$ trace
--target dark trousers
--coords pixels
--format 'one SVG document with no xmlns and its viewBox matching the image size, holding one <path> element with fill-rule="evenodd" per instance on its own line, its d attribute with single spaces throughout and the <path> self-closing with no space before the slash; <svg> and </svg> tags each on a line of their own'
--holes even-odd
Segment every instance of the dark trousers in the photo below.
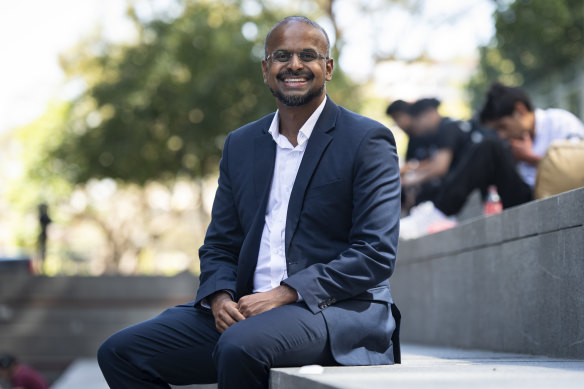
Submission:
<svg viewBox="0 0 584 389">
<path fill-rule="evenodd" d="M 269 368 L 274 367 L 297 366 L 310 364 L 335 365 L 330 349 L 325 321 L 321 313 L 314 314 L 302 303 L 289 304 L 246 319 L 233 325 L 222 334 L 216 330 L 212 313 L 195 308 L 192 303 L 171 308 L 154 318 L 125 329 L 113 335 L 103 343 L 98 352 L 99 365 L 110 387 L 114 389 L 123 388 L 169 388 L 169 384 L 178 385 L 217 383 L 219 388 L 269 388 Z"/>
<path fill-rule="evenodd" d="M 448 216 L 459 212 L 468 197 L 475 189 L 479 189 L 482 193 L 486 193 L 488 186 L 495 185 L 501 198 L 503 207 L 507 208 L 525 203 L 533 199 L 532 188 L 524 182 L 517 170 L 516 163 L 509 148 L 500 139 L 486 138 L 480 143 L 474 145 L 454 171 L 448 174 L 440 191 L 434 201 L 434 205 Z"/>
</svg>

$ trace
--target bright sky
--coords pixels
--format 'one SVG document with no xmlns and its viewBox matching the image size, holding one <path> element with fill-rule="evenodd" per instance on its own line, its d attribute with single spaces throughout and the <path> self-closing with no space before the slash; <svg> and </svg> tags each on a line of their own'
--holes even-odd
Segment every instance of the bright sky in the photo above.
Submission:
<svg viewBox="0 0 584 389">
<path fill-rule="evenodd" d="M 131 32 L 131 26 L 125 18 L 125 1 L 115 0 L 20 0 L 0 2 L 0 89 L 0 131 L 26 123 L 43 113 L 47 101 L 52 97 L 61 93 L 60 87 L 63 83 L 64 75 L 59 66 L 58 54 L 74 44 L 95 28 L 98 23 L 103 24 L 105 28 L 104 32 L 109 38 L 127 37 Z"/>
<path fill-rule="evenodd" d="M 355 23 L 356 17 L 360 11 L 353 0 L 339 0 L 339 5 L 336 9 L 338 23 L 343 27 L 348 43 L 341 58 L 341 66 L 353 69 L 351 76 L 356 79 L 364 79 L 372 72 L 373 62 L 369 54 L 375 50 L 404 59 L 414 59 L 422 53 L 437 61 L 446 61 L 461 57 L 474 56 L 478 45 L 487 43 L 493 34 L 494 30 L 491 15 L 493 11 L 493 2 L 488 0 L 427 0 L 419 2 L 424 4 L 420 13 L 414 16 L 399 7 L 386 7 L 370 16 L 368 23 Z M 361 59 L 359 67 L 349 65 L 355 57 Z M 384 0 L 370 0 L 370 3 L 383 3 Z"/>
<path fill-rule="evenodd" d="M 73 45 L 101 24 L 106 37 L 115 41 L 132 39 L 132 26 L 125 16 L 127 2 L 123 0 L 3 0 L 0 4 L 0 132 L 15 126 L 26 124 L 43 113 L 49 100 L 55 97 L 67 97 L 67 90 L 63 88 L 64 76 L 58 65 L 58 54 Z M 336 11 L 340 25 L 344 28 L 347 42 L 340 64 L 355 80 L 365 80 L 374 71 L 371 56 L 373 48 L 381 48 L 388 52 L 395 52 L 404 57 L 414 57 L 424 50 L 434 59 L 444 61 L 458 57 L 472 57 L 478 44 L 484 44 L 494 34 L 490 15 L 493 9 L 492 0 L 427 0 L 420 19 L 416 19 L 394 7 L 380 13 L 372 21 L 362 22 L 357 17 L 356 0 L 338 0 Z M 172 8 L 172 0 L 152 0 L 157 9 Z M 453 14 L 462 16 L 453 21 L 444 16 Z M 371 0 L 372 5 L 384 0 Z M 245 0 L 252 3 L 257 0 Z"/>
</svg>

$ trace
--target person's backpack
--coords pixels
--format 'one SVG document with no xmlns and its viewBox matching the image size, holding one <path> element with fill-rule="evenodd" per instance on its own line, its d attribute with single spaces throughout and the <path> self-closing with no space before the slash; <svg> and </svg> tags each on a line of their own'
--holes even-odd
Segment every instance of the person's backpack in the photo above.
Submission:
<svg viewBox="0 0 584 389">
<path fill-rule="evenodd" d="M 534 196 L 538 199 L 544 198 L 584 186 L 584 140 L 577 138 L 569 138 L 571 139 L 554 141 L 548 149 L 545 156 L 540 162 L 538 166 Z"/>
</svg>

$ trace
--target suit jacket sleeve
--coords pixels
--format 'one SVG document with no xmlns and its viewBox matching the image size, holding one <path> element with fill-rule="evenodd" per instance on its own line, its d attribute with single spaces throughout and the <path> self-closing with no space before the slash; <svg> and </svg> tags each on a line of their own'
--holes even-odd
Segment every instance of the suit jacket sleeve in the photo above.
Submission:
<svg viewBox="0 0 584 389">
<path fill-rule="evenodd" d="M 225 143 L 219 169 L 219 176 L 218 187 L 215 197 L 212 210 L 212 218 L 205 238 L 204 245 L 200 248 L 199 253 L 201 271 L 200 284 L 194 306 L 200 306 L 201 301 L 216 291 L 224 290 L 235 291 L 238 258 L 244 235 L 239 220 L 234 201 L 228 165 L 229 161 L 228 153 L 230 136 L 228 136 Z"/>
<path fill-rule="evenodd" d="M 394 270 L 397 252 L 399 229 L 400 203 L 400 192 L 399 169 L 394 139 L 390 131 L 382 126 L 367 133 L 358 148 L 353 169 L 353 188 L 352 225 L 349 235 L 349 246 L 336 258 L 327 263 L 318 262 L 292 275 L 282 282 L 297 290 L 311 311 L 316 313 L 331 304 L 358 295 L 388 279 Z"/>
</svg>

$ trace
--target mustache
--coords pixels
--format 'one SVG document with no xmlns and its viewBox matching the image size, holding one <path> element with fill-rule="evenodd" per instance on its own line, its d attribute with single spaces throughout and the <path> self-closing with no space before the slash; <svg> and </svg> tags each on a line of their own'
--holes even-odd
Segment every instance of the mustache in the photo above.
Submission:
<svg viewBox="0 0 584 389">
<path fill-rule="evenodd" d="M 314 74 L 310 71 L 297 71 L 297 72 L 289 70 L 286 70 L 279 73 L 278 72 L 277 79 L 282 80 L 289 76 L 307 78 L 305 79 L 309 80 L 314 78 Z"/>
</svg>

